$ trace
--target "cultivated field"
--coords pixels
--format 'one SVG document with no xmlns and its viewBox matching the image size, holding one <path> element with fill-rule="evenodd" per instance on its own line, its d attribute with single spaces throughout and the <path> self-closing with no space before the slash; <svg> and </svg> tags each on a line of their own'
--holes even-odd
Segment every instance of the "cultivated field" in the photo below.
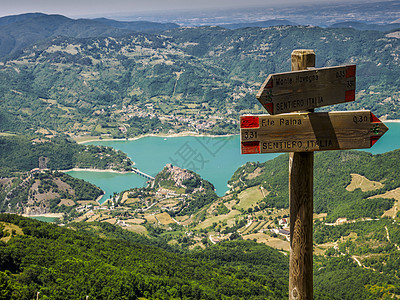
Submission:
<svg viewBox="0 0 400 300">
<path fill-rule="evenodd" d="M 258 243 L 263 243 L 271 247 L 279 250 L 290 251 L 290 246 L 289 242 L 284 240 L 280 238 L 276 238 L 272 237 L 267 234 L 263 233 L 254 233 L 256 234 L 251 234 L 243 236 L 243 238 L 248 240 L 252 240 L 256 239 Z"/>
<path fill-rule="evenodd" d="M 4 227 L 3 231 L 8 233 L 8 236 L 1 238 L 0 241 L 5 242 L 7 243 L 11 238 L 12 233 L 14 232 L 14 234 L 19 235 L 24 235 L 21 228 L 13 224 L 8 223 L 4 222 L 0 222 L 1 225 L 4 226 Z"/>
<path fill-rule="evenodd" d="M 239 204 L 237 206 L 238 208 L 242 208 L 246 210 L 251 207 L 252 207 L 256 206 L 259 201 L 261 201 L 264 197 L 262 192 L 261 191 L 260 186 L 256 186 L 247 189 L 241 192 L 238 196 L 240 200 Z"/>
<path fill-rule="evenodd" d="M 126 227 L 125 227 L 128 231 L 133 232 L 138 234 L 147 235 L 148 235 L 148 231 L 147 230 L 144 226 L 140 225 L 130 225 Z"/>
<path fill-rule="evenodd" d="M 352 178 L 352 180 L 350 184 L 346 187 L 346 190 L 350 191 L 354 191 L 355 189 L 360 188 L 363 192 L 372 191 L 382 188 L 384 186 L 381 182 L 372 181 L 361 175 L 357 174 L 351 174 Z"/>
<path fill-rule="evenodd" d="M 168 213 L 164 212 L 163 213 L 157 214 L 156 217 L 159 223 L 161 223 L 163 225 L 167 225 L 173 223 L 175 223 L 172 219 L 170 215 Z"/>
<path fill-rule="evenodd" d="M 242 213 L 238 212 L 240 211 L 235 210 L 231 211 L 227 214 L 223 215 L 220 215 L 212 217 L 207 218 L 206 220 L 196 226 L 195 229 L 201 229 L 206 228 L 212 226 L 213 223 L 217 223 L 222 222 L 226 220 L 228 226 L 232 226 L 234 223 L 235 216 L 236 216 Z"/>
<path fill-rule="evenodd" d="M 398 211 L 400 211 L 400 188 L 398 188 L 387 192 L 383 194 L 377 195 L 370 197 L 371 198 L 392 198 L 396 200 L 396 201 L 393 207 L 390 209 L 384 212 L 385 213 L 381 216 L 383 217 L 388 216 L 394 218 L 397 216 Z"/>
</svg>

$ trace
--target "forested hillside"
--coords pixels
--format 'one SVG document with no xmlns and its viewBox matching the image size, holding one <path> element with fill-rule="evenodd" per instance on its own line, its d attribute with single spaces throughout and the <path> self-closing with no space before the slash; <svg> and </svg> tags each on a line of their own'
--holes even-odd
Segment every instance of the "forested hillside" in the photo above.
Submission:
<svg viewBox="0 0 400 300">
<path fill-rule="evenodd" d="M 0 283 L 4 299 L 31 299 L 39 292 L 41 297 L 52 299 L 81 299 L 88 295 L 90 299 L 262 299 L 286 299 L 288 261 L 286 256 L 271 248 L 250 242 L 242 242 L 231 244 L 223 251 L 236 254 L 226 258 L 224 262 L 214 259 L 212 252 L 195 253 L 188 255 L 174 253 L 130 241 L 136 239 L 132 233 L 129 240 L 115 239 L 105 239 L 12 215 L 0 215 L 2 231 L 1 236 L 5 235 L 5 228 L 13 228 L 12 237 L 7 243 L 0 242 Z M 253 265 L 259 266 L 254 270 Z"/>
<path fill-rule="evenodd" d="M 40 297 L 46 299 L 84 299 L 87 295 L 91 299 L 267 299 L 275 300 L 288 298 L 288 257 L 278 251 L 267 246 L 250 241 L 231 241 L 212 246 L 205 250 L 183 253 L 164 246 L 167 250 L 153 246 L 155 242 L 106 223 L 91 223 L 93 231 L 84 233 L 79 224 L 71 225 L 71 229 L 64 228 L 17 216 L 0 214 L 0 282 L 3 299 L 33 299 L 40 291 Z M 317 257 L 315 261 L 314 279 L 315 283 L 314 290 L 315 299 L 391 299 L 393 295 L 399 294 L 399 282 L 397 278 L 359 267 L 348 254 L 328 257 Z"/>
<path fill-rule="evenodd" d="M 314 212 L 319 213 L 327 213 L 326 221 L 333 222 L 341 216 L 350 219 L 369 218 L 376 218 L 392 207 L 395 201 L 392 197 L 381 196 L 400 187 L 400 180 L 398 174 L 400 166 L 400 149 L 381 154 L 373 155 L 367 152 L 355 151 L 331 151 L 315 153 L 314 180 Z M 285 208 L 289 207 L 288 174 L 288 155 L 282 155 L 275 159 L 262 163 L 247 163 L 235 172 L 229 183 L 236 192 L 259 185 L 269 192 L 262 202 L 262 207 L 276 207 Z M 355 181 L 360 182 L 355 185 Z"/>
<path fill-rule="evenodd" d="M 398 68 L 399 64 L 400 40 L 376 31 L 359 31 L 354 29 L 306 27 L 300 26 L 283 26 L 266 28 L 249 28 L 230 30 L 216 27 L 180 28 L 166 31 L 159 35 L 136 33 L 125 37 L 71 38 L 62 37 L 50 38 L 9 57 L 0 64 L 0 131 L 25 132 L 52 130 L 65 133 L 73 137 L 84 135 L 127 137 L 148 133 L 170 133 L 188 130 L 204 133 L 236 133 L 239 114 L 264 112 L 254 96 L 259 87 L 268 74 L 290 70 L 290 53 L 297 48 L 314 49 L 317 55 L 317 67 L 350 64 L 357 64 L 357 100 L 353 103 L 328 107 L 331 109 L 371 109 L 379 117 L 398 118 L 399 86 Z"/>
<path fill-rule="evenodd" d="M 103 195 L 103 191 L 98 187 L 88 182 L 57 171 L 51 171 L 47 170 L 42 172 L 35 171 L 17 174 L 15 173 L 9 177 L 0 177 L 0 211 L 10 213 L 15 213 L 31 215 L 37 215 L 49 213 L 56 213 L 65 214 L 63 220 L 65 222 L 76 217 L 77 213 L 76 208 L 81 205 L 99 205 L 96 201 L 99 197 Z"/>
<path fill-rule="evenodd" d="M 34 215 L 52 212 L 65 213 L 65 221 L 76 216 L 76 207 L 83 205 L 99 205 L 96 201 L 103 193 L 101 189 L 87 182 L 57 171 L 75 168 L 115 171 L 132 171 L 133 163 L 127 155 L 110 147 L 89 145 L 81 145 L 65 137 L 37 138 L 20 135 L 0 136 L 0 212 L 21 213 Z"/>
<path fill-rule="evenodd" d="M 74 168 L 89 168 L 105 170 L 126 171 L 132 170 L 133 163 L 127 155 L 121 151 L 118 151 L 110 147 L 89 145 L 81 145 L 65 137 L 54 137 L 50 139 L 44 138 L 33 138 L 29 136 L 17 135 L 11 135 L 7 136 L 0 136 L 0 177 L 6 177 L 12 175 L 13 172 L 25 172 L 39 167 L 39 157 L 47 161 L 44 167 L 53 170 L 66 170 Z"/>
</svg>

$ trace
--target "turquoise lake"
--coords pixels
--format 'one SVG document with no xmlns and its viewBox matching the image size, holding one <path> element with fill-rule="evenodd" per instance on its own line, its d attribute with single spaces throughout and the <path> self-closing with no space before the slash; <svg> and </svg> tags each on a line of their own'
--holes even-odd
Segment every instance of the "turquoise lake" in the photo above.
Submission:
<svg viewBox="0 0 400 300">
<path fill-rule="evenodd" d="M 253 161 L 265 162 L 279 155 L 275 154 L 240 155 L 240 140 L 239 135 L 224 137 L 170 137 L 166 138 L 160 137 L 146 137 L 134 140 L 98 141 L 86 144 L 109 146 L 127 153 L 139 170 L 152 176 L 160 172 L 167 163 L 171 163 L 180 167 L 190 169 L 201 175 L 205 179 L 209 181 L 215 186 L 217 194 L 221 196 L 228 190 L 227 183 L 235 171 L 246 162 Z M 105 192 L 102 202 L 115 192 L 120 192 L 129 188 L 146 186 L 147 179 L 136 174 L 124 174 L 105 172 L 71 171 L 70 175 L 90 182 L 102 188 Z M 388 123 L 389 130 L 372 148 L 364 150 L 374 154 L 383 153 L 400 148 L 400 123 Z"/>
</svg>

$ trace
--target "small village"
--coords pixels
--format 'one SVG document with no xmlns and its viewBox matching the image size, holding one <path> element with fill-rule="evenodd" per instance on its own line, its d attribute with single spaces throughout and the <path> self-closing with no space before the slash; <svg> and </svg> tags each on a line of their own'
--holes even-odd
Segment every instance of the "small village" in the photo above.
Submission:
<svg viewBox="0 0 400 300">
<path fill-rule="evenodd" d="M 180 132 L 191 132 L 199 134 L 214 134 L 217 126 L 221 131 L 217 134 L 230 134 L 223 129 L 228 126 L 238 126 L 238 121 L 235 110 L 229 107 L 226 108 L 227 112 L 219 111 L 214 108 L 209 108 L 207 104 L 188 103 L 183 108 L 172 103 L 170 107 L 159 105 L 153 102 L 144 102 L 136 104 L 125 104 L 118 106 L 114 104 L 104 108 L 94 111 L 91 119 L 86 122 L 86 125 L 78 126 L 74 126 L 66 130 L 64 133 L 77 140 L 92 136 L 103 137 L 112 137 L 116 138 L 127 137 L 131 138 L 140 134 L 176 134 Z M 131 126 L 129 123 L 131 119 L 145 124 L 149 123 L 153 119 L 163 125 L 146 132 L 140 133 L 130 130 Z M 234 92 L 231 99 L 236 99 L 245 92 Z M 52 133 L 45 130 L 43 131 L 46 137 L 51 137 Z M 106 119 L 107 123 L 95 121 L 99 118 Z M 241 89 L 246 89 L 242 86 Z"/>
</svg>

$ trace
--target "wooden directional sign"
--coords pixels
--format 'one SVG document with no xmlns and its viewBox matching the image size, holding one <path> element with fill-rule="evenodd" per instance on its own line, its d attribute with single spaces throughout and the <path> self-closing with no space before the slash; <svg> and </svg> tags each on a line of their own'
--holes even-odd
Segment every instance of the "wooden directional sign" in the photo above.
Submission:
<svg viewBox="0 0 400 300">
<path fill-rule="evenodd" d="M 306 152 L 326 150 L 358 149 L 365 148 L 370 148 L 388 129 L 382 122 L 369 111 L 350 111 L 344 112 L 294 113 L 273 116 L 268 115 L 252 116 L 243 116 L 240 118 L 241 132 L 241 154 L 267 153 L 292 152 Z"/>
<path fill-rule="evenodd" d="M 355 100 L 355 95 L 356 81 L 355 77 L 356 69 L 355 65 L 322 68 L 302 71 L 296 71 L 269 75 L 261 87 L 256 97 L 268 112 L 272 115 L 297 111 L 306 110 L 329 105 L 353 101 Z"/>
</svg>

